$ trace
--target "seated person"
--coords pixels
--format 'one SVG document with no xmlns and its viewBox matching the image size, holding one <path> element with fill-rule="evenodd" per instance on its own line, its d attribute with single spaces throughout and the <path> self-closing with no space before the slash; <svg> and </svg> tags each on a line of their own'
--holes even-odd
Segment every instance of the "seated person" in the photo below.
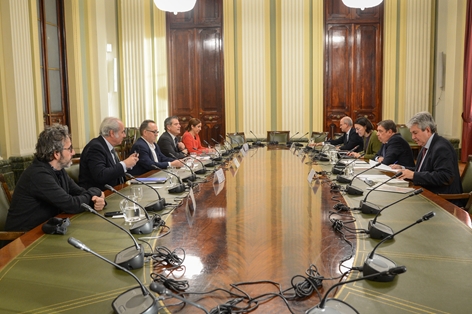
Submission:
<svg viewBox="0 0 472 314">
<path fill-rule="evenodd" d="M 187 156 L 188 152 L 184 144 L 180 140 L 180 132 L 181 126 L 177 116 L 172 116 L 165 119 L 164 124 L 165 128 L 165 132 L 160 136 L 157 143 L 161 151 L 165 156 L 170 157 L 173 155 L 179 159 L 185 158 Z"/>
<path fill-rule="evenodd" d="M 22 173 L 16 186 L 6 220 L 5 231 L 28 231 L 61 213 L 73 214 L 83 212 L 80 204 L 85 203 L 98 210 L 102 210 L 105 206 L 104 193 L 98 188 L 92 187 L 87 190 L 78 186 L 68 175 L 64 168 L 69 167 L 72 163 L 72 158 L 75 152 L 72 146 L 71 139 L 67 126 L 55 125 L 47 128 L 40 133 L 36 147 L 35 157 L 31 165 Z"/>
<path fill-rule="evenodd" d="M 132 169 L 128 170 L 129 173 L 136 176 L 157 168 L 164 169 L 170 166 L 177 167 L 183 166 L 182 162 L 172 157 L 168 157 L 162 154 L 156 142 L 157 136 L 159 132 L 156 123 L 151 120 L 144 120 L 140 127 L 140 131 L 141 137 L 132 145 L 131 151 L 135 152 L 139 155 L 139 160 L 137 163 Z"/>
<path fill-rule="evenodd" d="M 350 156 L 357 158 L 364 152 L 364 159 L 372 159 L 381 148 L 382 144 L 378 138 L 377 133 L 373 128 L 374 128 L 371 122 L 365 117 L 360 117 L 362 118 L 358 118 L 354 124 L 355 129 L 357 133 L 363 140 L 363 145 L 364 149 L 361 153 L 353 152 L 349 153 Z"/>
<path fill-rule="evenodd" d="M 378 123 L 377 130 L 377 135 L 379 139 L 383 144 L 373 159 L 386 165 L 399 164 L 409 167 L 414 167 L 414 160 L 412 151 L 408 143 L 397 131 L 395 122 L 391 120 L 383 120 Z"/>
<path fill-rule="evenodd" d="M 340 128 L 344 135 L 337 139 L 329 140 L 324 142 L 316 143 L 315 146 L 320 146 L 325 144 L 329 144 L 337 146 L 339 145 L 339 150 L 343 150 L 348 151 L 352 150 L 356 152 L 361 152 L 363 149 L 363 142 L 362 138 L 358 135 L 353 127 L 353 120 L 349 117 L 343 117 L 340 121 Z"/>
<path fill-rule="evenodd" d="M 198 134 L 201 130 L 202 125 L 200 120 L 195 118 L 190 119 L 186 129 L 186 131 L 183 135 L 182 140 L 189 153 L 196 153 L 198 154 L 215 152 L 215 150 L 211 148 L 206 148 L 201 145 L 200 138 Z"/>
<path fill-rule="evenodd" d="M 93 187 L 94 186 L 99 188 L 105 190 L 104 184 L 108 184 L 114 186 L 124 183 L 126 181 L 125 172 L 129 169 L 135 166 L 139 158 L 137 154 L 133 153 L 127 159 L 120 161 L 118 156 L 114 150 L 114 146 L 120 145 L 126 136 L 123 123 L 118 118 L 110 117 L 106 117 L 102 122 L 100 126 L 100 136 L 91 140 L 85 147 L 81 155 L 80 161 L 79 180 L 79 185 L 85 188 Z"/>
<path fill-rule="evenodd" d="M 451 143 L 446 139 L 436 134 L 437 126 L 431 114 L 427 112 L 420 112 L 413 116 L 407 124 L 412 135 L 412 139 L 422 148 L 418 155 L 417 161 L 415 167 L 407 166 L 403 166 L 402 164 L 392 165 L 392 168 L 399 169 L 405 169 L 399 178 L 411 180 L 416 185 L 421 186 L 435 193 L 450 194 L 458 194 L 462 193 L 462 187 L 458 164 L 458 160 L 457 155 Z M 464 206 L 463 200 L 449 200 L 459 206 Z"/>
</svg>

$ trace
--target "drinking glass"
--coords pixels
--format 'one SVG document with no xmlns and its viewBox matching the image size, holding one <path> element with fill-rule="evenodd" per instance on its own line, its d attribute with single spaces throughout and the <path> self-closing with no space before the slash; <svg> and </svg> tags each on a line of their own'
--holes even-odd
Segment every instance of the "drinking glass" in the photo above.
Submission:
<svg viewBox="0 0 472 314">
<path fill-rule="evenodd" d="M 336 164 L 338 160 L 337 152 L 338 153 L 336 150 L 331 150 L 330 152 L 329 150 L 330 162 L 332 164 Z"/>
<path fill-rule="evenodd" d="M 132 186 L 131 190 L 133 195 L 136 196 L 138 203 L 143 197 L 143 190 L 142 186 L 138 185 L 140 186 Z"/>
<path fill-rule="evenodd" d="M 130 195 L 126 197 L 129 199 L 123 199 L 120 203 L 120 208 L 124 216 L 125 221 L 127 224 L 131 224 L 141 219 L 140 214 L 141 211 L 139 207 L 134 202 L 137 202 L 137 197 L 134 195 Z M 134 201 L 132 202 L 130 200 Z"/>
<path fill-rule="evenodd" d="M 169 185 L 171 185 L 172 186 L 176 180 L 175 176 L 174 176 L 170 174 L 169 177 Z M 176 174 L 176 168 L 172 166 L 169 166 L 167 169 L 167 171 L 173 174 Z"/>
</svg>

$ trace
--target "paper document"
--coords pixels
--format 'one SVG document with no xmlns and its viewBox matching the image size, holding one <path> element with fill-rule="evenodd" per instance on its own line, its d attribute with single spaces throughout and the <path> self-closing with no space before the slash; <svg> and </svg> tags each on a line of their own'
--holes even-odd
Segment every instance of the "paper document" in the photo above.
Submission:
<svg viewBox="0 0 472 314">
<path fill-rule="evenodd" d="M 387 165 L 382 164 L 374 168 L 375 169 L 384 171 L 397 172 L 403 170 L 401 169 L 392 169 L 391 167 Z M 369 165 L 372 166 L 373 166 L 378 163 L 378 162 L 371 160 L 369 160 Z"/>
</svg>

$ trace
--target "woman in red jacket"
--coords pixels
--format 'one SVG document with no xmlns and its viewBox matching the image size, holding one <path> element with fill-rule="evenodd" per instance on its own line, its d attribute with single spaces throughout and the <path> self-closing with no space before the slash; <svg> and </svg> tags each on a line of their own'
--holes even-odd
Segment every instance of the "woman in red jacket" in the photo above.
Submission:
<svg viewBox="0 0 472 314">
<path fill-rule="evenodd" d="M 214 152 L 214 149 L 202 147 L 199 135 L 198 134 L 201 130 L 202 125 L 200 120 L 195 118 L 190 119 L 186 129 L 186 131 L 183 135 L 182 140 L 189 153 L 195 153 L 199 154 L 206 153 L 210 153 Z"/>
</svg>

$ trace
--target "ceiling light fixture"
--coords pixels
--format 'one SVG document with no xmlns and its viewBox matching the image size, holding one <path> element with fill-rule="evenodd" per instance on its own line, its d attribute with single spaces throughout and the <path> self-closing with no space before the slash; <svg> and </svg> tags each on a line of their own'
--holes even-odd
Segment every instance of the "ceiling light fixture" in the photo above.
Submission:
<svg viewBox="0 0 472 314">
<path fill-rule="evenodd" d="M 369 8 L 377 6 L 382 3 L 383 0 L 342 0 L 342 1 L 347 7 L 354 8 L 358 8 L 362 10 L 366 9 L 364 8 Z"/>
<path fill-rule="evenodd" d="M 154 3 L 158 8 L 159 9 L 163 11 L 174 12 L 175 15 L 180 12 L 186 12 L 191 10 L 195 7 L 196 0 L 154 0 Z"/>
</svg>

